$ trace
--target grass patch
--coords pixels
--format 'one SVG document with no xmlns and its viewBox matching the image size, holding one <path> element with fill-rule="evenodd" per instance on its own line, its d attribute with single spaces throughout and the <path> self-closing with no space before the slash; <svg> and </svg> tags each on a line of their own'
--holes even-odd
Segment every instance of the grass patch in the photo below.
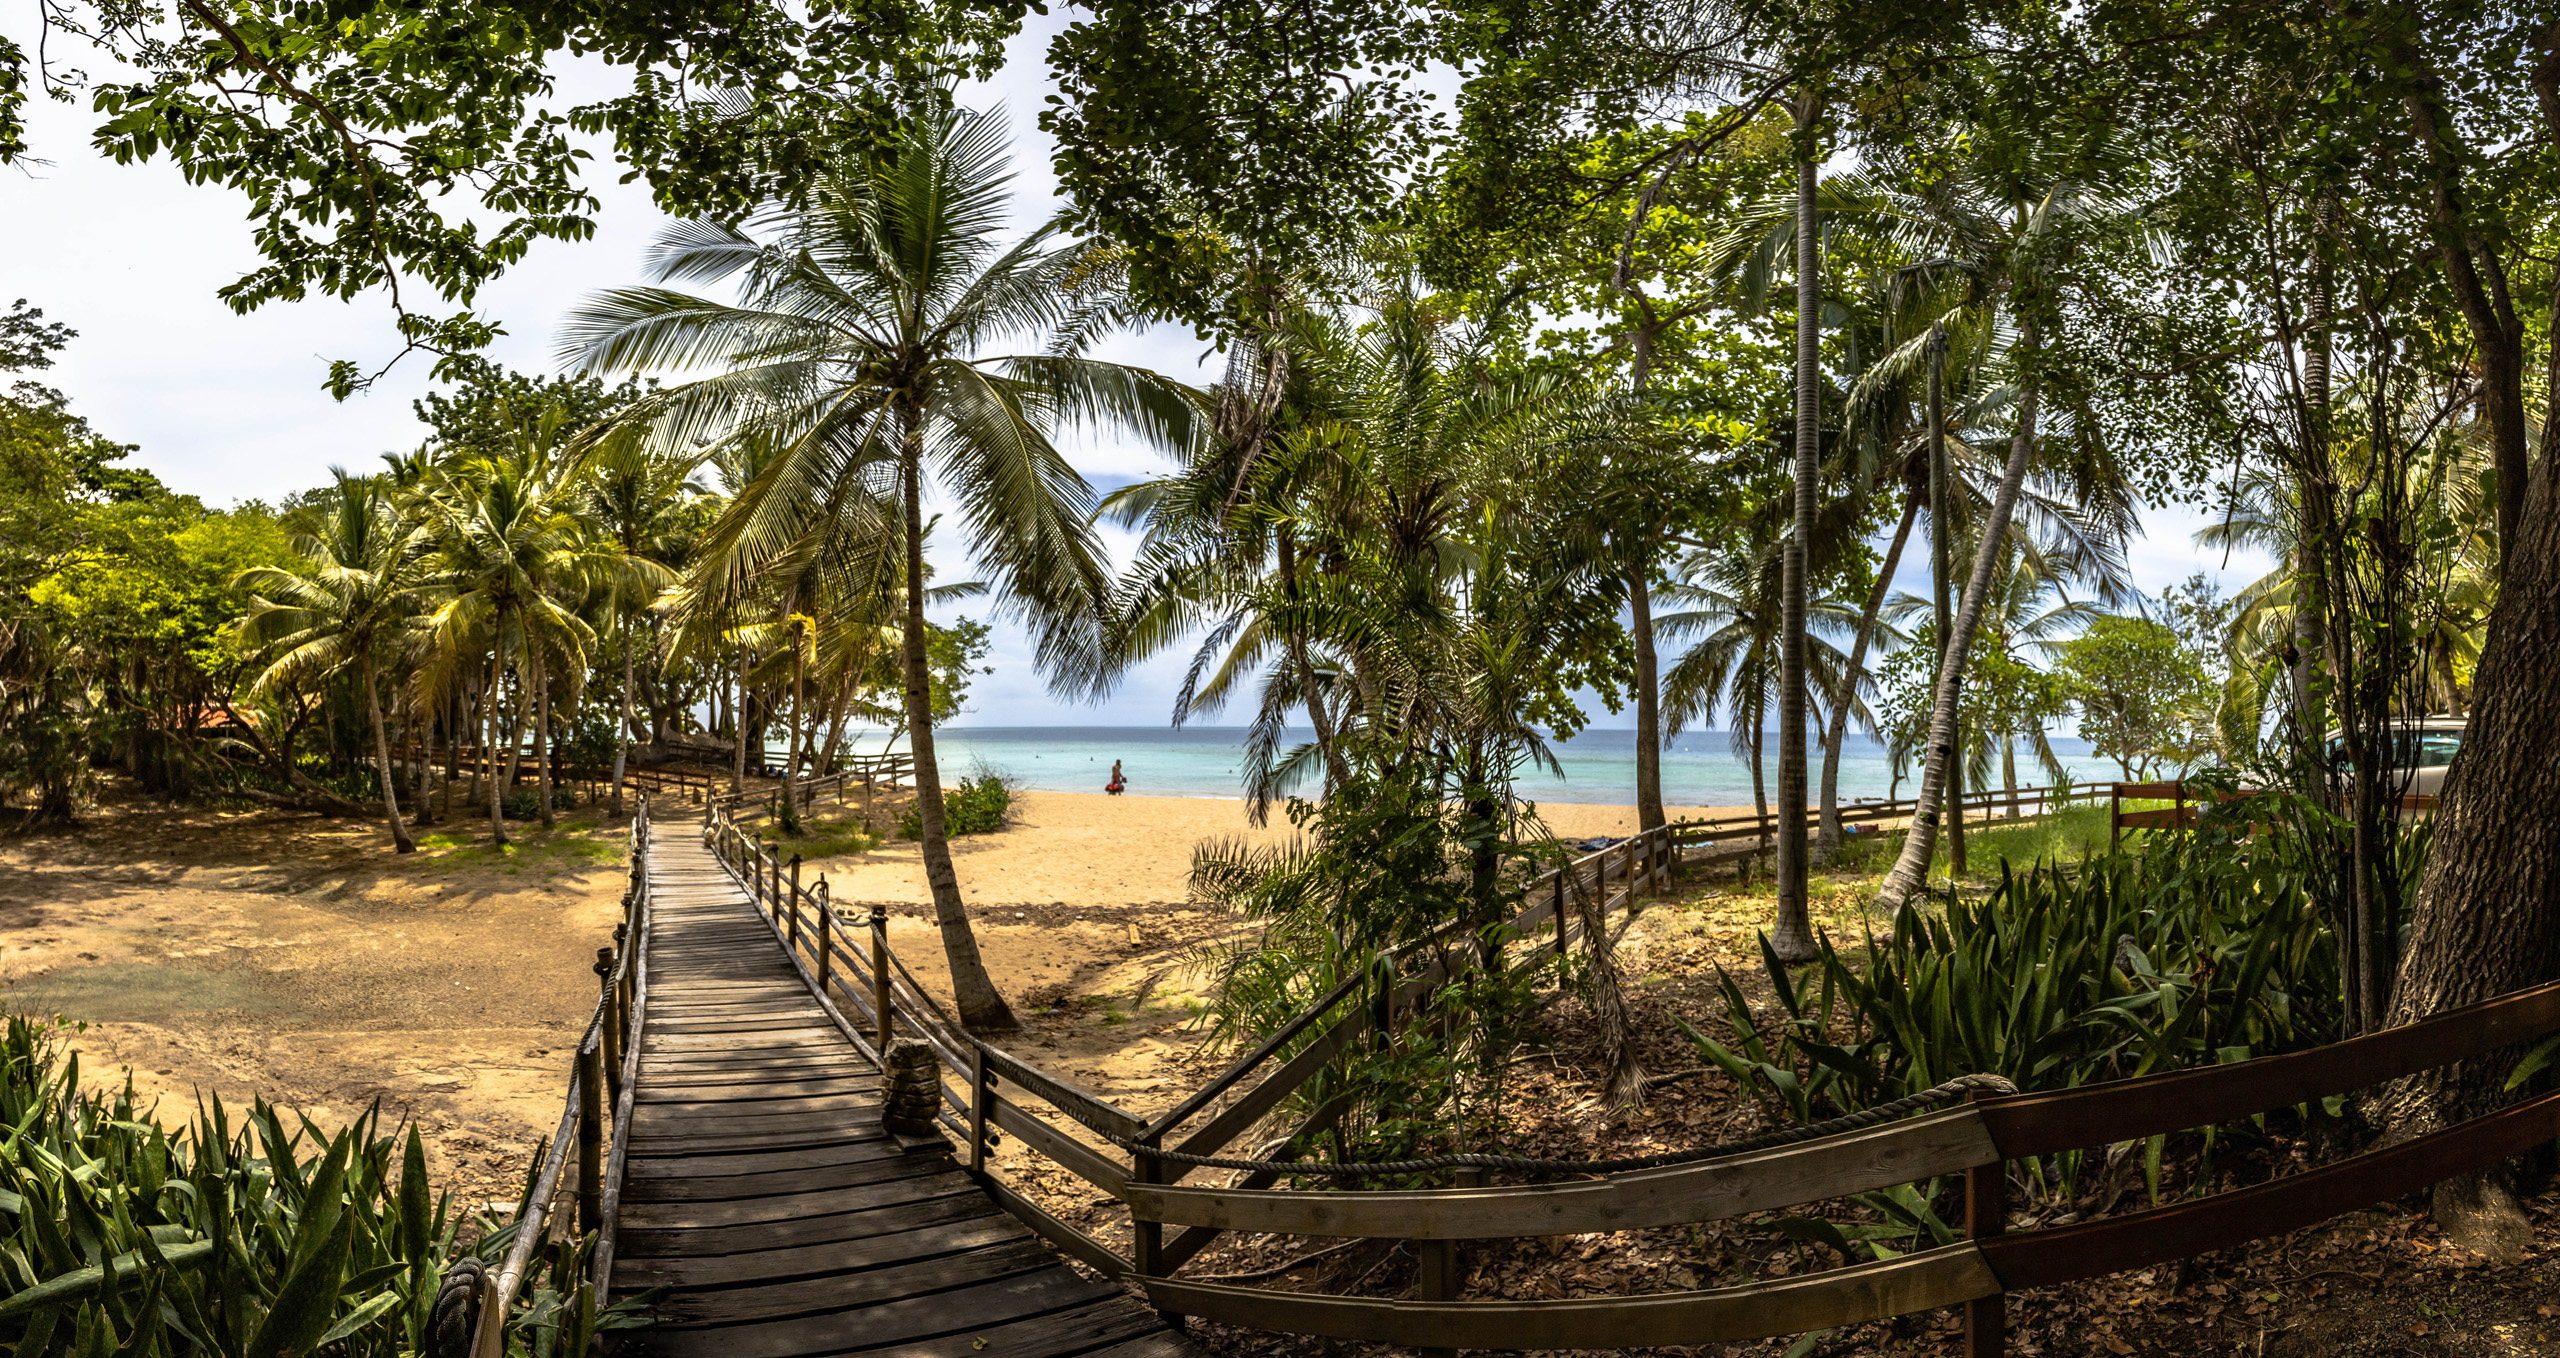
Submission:
<svg viewBox="0 0 2560 1358">
<path fill-rule="evenodd" d="M 880 839 L 867 830 L 860 817 L 856 816 L 832 821 L 804 820 L 800 834 L 778 836 L 779 851 L 785 855 L 797 854 L 805 860 L 865 852 L 877 847 Z"/>
<path fill-rule="evenodd" d="M 418 861 L 445 870 L 472 867 L 501 867 L 510 875 L 520 875 L 528 865 L 557 869 L 622 864 L 628 848 L 623 833 L 591 823 L 563 823 L 547 833 L 534 826 L 510 830 L 512 843 L 504 850 L 493 844 L 485 831 L 440 832 L 418 837 Z"/>
<path fill-rule="evenodd" d="M 2105 806 L 2074 806 L 2037 818 L 2013 822 L 1994 820 L 1978 822 L 1968 819 L 1965 829 L 1968 880 L 1996 881 L 2003 859 L 2021 869 L 2041 860 L 2084 861 L 2106 853 L 2111 815 Z M 1948 872 L 1949 848 L 1942 834 L 1930 871 L 1934 877 Z"/>
</svg>

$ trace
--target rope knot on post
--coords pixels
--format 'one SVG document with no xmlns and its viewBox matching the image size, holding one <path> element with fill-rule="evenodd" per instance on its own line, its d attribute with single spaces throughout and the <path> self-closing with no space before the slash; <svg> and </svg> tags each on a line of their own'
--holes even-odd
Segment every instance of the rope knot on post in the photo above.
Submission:
<svg viewBox="0 0 2560 1358">
<path fill-rule="evenodd" d="M 921 1136 L 933 1133 L 935 1113 L 940 1109 L 939 1064 L 931 1046 L 917 1038 L 897 1038 L 890 1042 L 883 1056 L 885 1086 L 881 1120 L 885 1129 L 897 1135 Z"/>
</svg>

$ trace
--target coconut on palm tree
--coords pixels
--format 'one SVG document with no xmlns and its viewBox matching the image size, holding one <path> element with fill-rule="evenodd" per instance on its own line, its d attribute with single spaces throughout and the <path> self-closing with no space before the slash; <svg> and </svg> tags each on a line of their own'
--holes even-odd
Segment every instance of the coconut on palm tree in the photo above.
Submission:
<svg viewBox="0 0 2560 1358">
<path fill-rule="evenodd" d="M 1091 693 L 1103 682 L 1110 586 L 1089 521 L 1093 492 L 1051 442 L 1060 428 L 1081 423 L 1120 427 L 1169 446 L 1187 445 L 1200 409 L 1196 394 L 1154 373 L 1085 356 L 1099 322 L 1119 309 L 1087 301 L 1094 251 L 1066 241 L 1055 222 L 1009 245 L 1003 241 L 1010 177 L 1000 116 L 931 107 L 914 110 L 886 145 L 843 157 L 816 174 L 800 204 L 769 209 L 741 225 L 685 220 L 664 232 L 650 265 L 660 283 L 734 284 L 735 303 L 654 285 L 595 296 L 568 321 L 563 352 L 585 370 L 708 372 L 638 403 L 623 415 L 674 448 L 702 443 L 753 446 L 759 468 L 706 540 L 705 553 L 760 561 L 806 538 L 813 520 L 888 514 L 904 557 L 901 664 L 924 861 L 963 1022 L 982 1031 L 1016 1026 L 979 957 L 951 860 L 934 745 L 925 615 L 924 502 L 929 487 L 947 494 L 994 591 L 1032 627 L 1039 662 L 1061 689 Z"/>
</svg>

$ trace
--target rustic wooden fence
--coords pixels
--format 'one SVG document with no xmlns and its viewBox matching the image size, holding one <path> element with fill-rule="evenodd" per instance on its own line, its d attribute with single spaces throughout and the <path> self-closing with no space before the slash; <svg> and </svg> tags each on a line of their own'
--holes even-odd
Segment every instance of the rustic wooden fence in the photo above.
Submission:
<svg viewBox="0 0 2560 1358">
<path fill-rule="evenodd" d="M 2118 783 L 2110 785 L 2110 849 L 2119 848 L 2124 830 L 2182 830 L 2196 827 L 2203 803 L 2247 795 L 2243 792 L 2191 788 L 2184 779 L 2141 783 Z M 2402 794 L 2398 799 L 2399 810 L 2406 814 L 2429 815 L 2436 809 L 2437 796 L 2427 794 Z M 2163 801 L 2171 801 L 2171 807 L 2131 810 L 2123 809 L 2126 801 Z"/>
<path fill-rule="evenodd" d="M 1224 1186 L 1184 1183 L 1194 1170 L 1159 1155 L 1215 1156 L 1278 1113 L 1327 1063 L 1364 1035 L 1428 1011 L 1433 994 L 1479 957 L 1475 948 L 1415 950 L 1385 1003 L 1353 1003 L 1366 978 L 1348 980 L 1174 1108 L 1148 1120 L 960 1029 L 887 946 L 884 909 L 852 921 L 718 806 L 703 833 L 768 918 L 811 990 L 848 1038 L 875 1055 L 900 1034 L 925 1040 L 962 1084 L 943 1083 L 943 1123 L 990 1194 L 1065 1253 L 1122 1280 L 1168 1312 L 1279 1332 L 1435 1349 L 1595 1348 L 1746 1341 L 1961 1307 L 1970 1355 L 2004 1351 L 2004 1293 L 2148 1266 L 2283 1233 L 2500 1162 L 2560 1134 L 2560 1092 L 2409 1141 L 2264 1184 L 2150 1210 L 2030 1231 L 2006 1230 L 2010 1162 L 2217 1125 L 2510 1049 L 2560 1028 L 2560 984 L 2514 993 L 2415 1024 L 2300 1053 L 2057 1092 L 1994 1096 L 1864 1129 L 1672 1167 L 1533 1182 L 1390 1191 L 1314 1191 L 1276 1186 L 1283 1175 L 1266 1167 Z M 1548 1301 L 1469 1299 L 1457 1294 L 1461 1242 L 1691 1224 L 1814 1203 L 1944 1176 L 1963 1177 L 1963 1238 L 1897 1257 L 1735 1287 Z M 1182 1278 L 1181 1269 L 1222 1232 L 1243 1231 L 1410 1242 L 1422 1261 L 1423 1297 L 1408 1300 L 1292 1292 Z M 1692 827 L 1665 827 L 1584 856 L 1535 882 L 1504 939 L 1541 950 L 1638 903 L 1663 882 Z M 1004 1133 L 1127 1207 L 1133 1240 L 1126 1255 L 1032 1202 L 989 1169 L 988 1145 Z M 1343 1110 L 1336 1104 L 1305 1111 L 1263 1153 L 1282 1160 Z"/>
<path fill-rule="evenodd" d="M 471 1342 L 472 1358 L 504 1358 L 504 1323 L 537 1249 L 547 1243 L 592 1235 L 593 1244 L 577 1285 L 580 1306 L 599 1302 L 611 1278 L 627 1139 L 635 1104 L 640 1042 L 648 1001 L 647 956 L 652 914 L 647 858 L 652 832 L 649 796 L 640 794 L 628 833 L 631 857 L 623 920 L 614 931 L 615 947 L 599 950 L 597 968 L 601 984 L 598 1002 L 575 1050 L 561 1117 L 553 1135 L 537 1151 L 538 1167 L 526 1207 L 499 1267 L 484 1275 Z"/>
</svg>

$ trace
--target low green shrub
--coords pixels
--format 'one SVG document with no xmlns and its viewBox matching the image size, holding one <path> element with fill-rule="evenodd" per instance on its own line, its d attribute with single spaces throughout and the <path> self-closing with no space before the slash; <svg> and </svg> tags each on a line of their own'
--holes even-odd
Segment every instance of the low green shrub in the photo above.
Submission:
<svg viewBox="0 0 2560 1358">
<path fill-rule="evenodd" d="M 1776 1009 L 1759 1012 L 1729 973 L 1720 979 L 1730 1031 L 1718 1037 L 1683 1023 L 1700 1054 L 1794 1121 L 1807 1123 L 1904 1096 L 1967 1073 L 2000 1074 L 2024 1090 L 2046 1090 L 2240 1060 L 2317 1045 L 2338 1038 L 2341 1020 L 2336 943 L 2282 848 L 2180 837 L 2137 855 L 2106 855 L 2079 866 L 2007 867 L 1987 899 L 1937 898 L 1905 903 L 1886 932 L 1847 950 L 1824 937 L 1816 961 L 1795 978 L 1768 956 Z M 2081 1159 L 2070 1154 L 2026 1171 L 2066 1197 L 2076 1190 Z M 2156 1192 L 2162 1137 L 2145 1146 L 2145 1167 Z"/>
<path fill-rule="evenodd" d="M 494 1264 L 514 1238 L 513 1225 L 496 1225 L 463 1250 L 449 1200 L 430 1196 L 422 1144 L 413 1125 L 383 1136 L 373 1112 L 331 1137 L 308 1122 L 289 1130 L 278 1110 L 259 1102 L 237 1128 L 217 1099 L 180 1132 L 164 1130 L 137 1104 L 130 1084 L 111 1097 L 81 1095 L 76 1057 L 61 1056 L 54 1026 L 10 1016 L 0 1049 L 0 1185 L 0 1348 L 22 1357 L 116 1353 L 151 1358 L 311 1353 L 390 1358 L 424 1351 L 432 1309 L 446 1272 L 466 1254 Z M 580 1353 L 594 1332 L 634 1324 L 628 1308 L 598 1312 L 591 1294 L 561 1291 L 582 1261 L 581 1247 L 540 1251 L 509 1326 L 510 1354 Z"/>
<path fill-rule="evenodd" d="M 1002 828 L 1012 795 L 1006 779 L 994 773 L 983 773 L 976 777 L 962 780 L 945 791 L 944 800 L 947 833 L 954 836 L 996 832 Z M 912 800 L 900 815 L 899 832 L 902 838 L 913 840 L 921 837 L 920 810 Z"/>
</svg>

